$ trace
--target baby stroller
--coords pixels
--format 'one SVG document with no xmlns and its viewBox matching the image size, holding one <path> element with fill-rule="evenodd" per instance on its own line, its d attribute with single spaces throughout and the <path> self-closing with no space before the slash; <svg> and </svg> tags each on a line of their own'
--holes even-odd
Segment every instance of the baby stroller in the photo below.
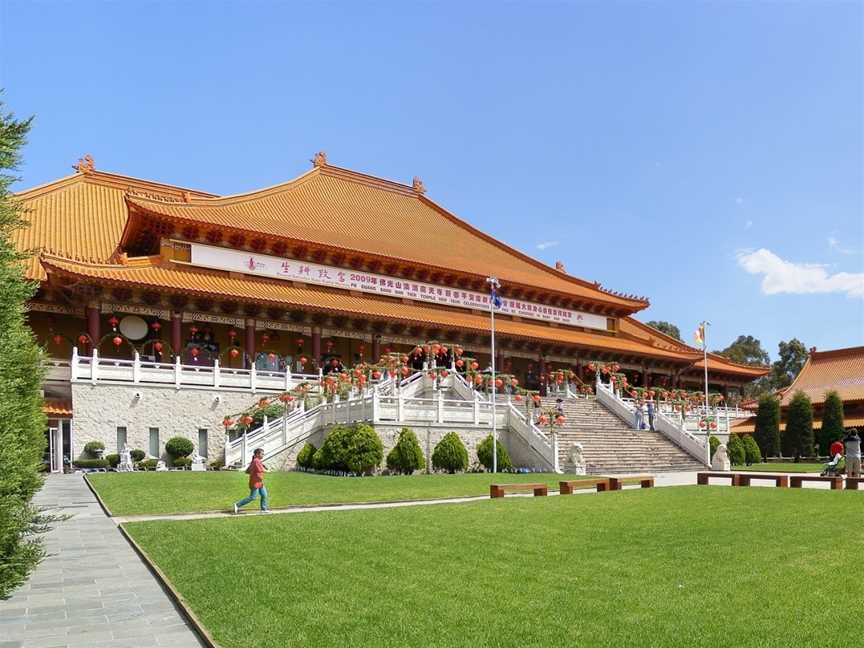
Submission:
<svg viewBox="0 0 864 648">
<path fill-rule="evenodd" d="M 821 473 L 821 476 L 838 476 L 844 474 L 846 465 L 845 457 L 839 454 L 836 454 L 832 461 L 825 464 Z"/>
</svg>

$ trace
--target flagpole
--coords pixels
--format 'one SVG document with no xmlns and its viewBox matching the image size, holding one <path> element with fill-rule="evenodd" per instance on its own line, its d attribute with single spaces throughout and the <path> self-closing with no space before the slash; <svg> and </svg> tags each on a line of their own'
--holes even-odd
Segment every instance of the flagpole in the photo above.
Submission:
<svg viewBox="0 0 864 648">
<path fill-rule="evenodd" d="M 703 334 L 702 333 L 703 353 L 704 377 L 705 410 L 705 416 L 708 417 L 708 374 L 707 351 L 707 328 L 711 323 L 703 320 L 702 324 Z"/>
<path fill-rule="evenodd" d="M 497 474 L 497 431 L 496 408 L 496 378 L 495 355 L 495 338 L 494 297 L 500 284 L 495 276 L 489 276 L 486 282 L 490 284 L 490 295 L 489 302 L 491 329 L 491 394 L 492 438 L 493 442 L 492 453 L 492 472 Z"/>
</svg>

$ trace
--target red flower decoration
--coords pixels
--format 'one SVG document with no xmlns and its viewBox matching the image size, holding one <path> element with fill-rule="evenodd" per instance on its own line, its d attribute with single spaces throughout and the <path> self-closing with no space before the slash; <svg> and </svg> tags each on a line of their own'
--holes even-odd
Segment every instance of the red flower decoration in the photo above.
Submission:
<svg viewBox="0 0 864 648">
<path fill-rule="evenodd" d="M 120 336 L 114 336 L 112 339 L 112 343 L 116 346 L 118 347 L 122 344 L 123 340 Z"/>
<path fill-rule="evenodd" d="M 234 425 L 234 421 L 231 417 L 227 416 L 223 419 L 222 423 L 225 428 L 230 427 Z"/>
<path fill-rule="evenodd" d="M 238 349 L 236 348 L 231 348 L 229 351 L 229 356 L 234 359 L 238 357 L 240 353 Z"/>
<path fill-rule="evenodd" d="M 285 393 L 284 393 L 279 396 L 279 400 L 284 403 L 293 402 L 294 398 L 291 394 Z"/>
<path fill-rule="evenodd" d="M 89 342 L 89 338 L 87 335 L 83 334 L 78 337 L 78 342 L 82 345 L 88 344 Z"/>
</svg>

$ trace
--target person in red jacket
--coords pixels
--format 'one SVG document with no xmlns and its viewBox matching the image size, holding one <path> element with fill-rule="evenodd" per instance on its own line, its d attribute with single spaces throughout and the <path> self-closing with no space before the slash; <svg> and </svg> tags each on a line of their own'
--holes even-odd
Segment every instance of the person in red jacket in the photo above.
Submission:
<svg viewBox="0 0 864 648">
<path fill-rule="evenodd" d="M 832 459 L 838 454 L 843 455 L 844 453 L 844 443 L 840 440 L 835 440 L 831 445 L 829 454 Z"/>
<path fill-rule="evenodd" d="M 245 472 L 249 475 L 249 482 L 250 494 L 233 505 L 233 509 L 235 514 L 239 513 L 240 508 L 253 501 L 260 495 L 260 507 L 262 512 L 268 512 L 268 493 L 263 481 L 263 474 L 265 471 L 263 460 L 264 452 L 262 448 L 256 448 L 253 453 L 253 457 Z"/>
</svg>

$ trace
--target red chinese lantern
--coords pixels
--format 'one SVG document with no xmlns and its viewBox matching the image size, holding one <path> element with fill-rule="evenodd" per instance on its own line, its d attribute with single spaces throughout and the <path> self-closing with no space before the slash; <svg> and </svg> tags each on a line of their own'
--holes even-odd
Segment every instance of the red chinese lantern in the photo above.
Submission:
<svg viewBox="0 0 864 648">
<path fill-rule="evenodd" d="M 232 359 L 236 359 L 239 356 L 240 352 L 237 348 L 231 348 L 229 351 L 229 355 Z"/>
<path fill-rule="evenodd" d="M 371 375 L 373 380 L 377 380 L 380 379 L 381 375 L 381 372 L 377 370 L 374 370 Z"/>
<path fill-rule="evenodd" d="M 433 353 L 437 355 L 442 347 L 438 344 L 436 343 L 430 346 Z"/>
<path fill-rule="evenodd" d="M 515 387 L 516 386 L 518 386 L 519 382 L 517 378 L 513 377 L 512 379 L 511 377 L 511 385 Z"/>
<path fill-rule="evenodd" d="M 304 341 L 302 337 L 296 339 L 296 343 L 298 347 L 302 347 L 304 343 Z"/>
<path fill-rule="evenodd" d="M 227 416 L 222 421 L 223 426 L 227 428 L 232 426 L 234 425 L 234 421 L 231 417 Z"/>
<path fill-rule="evenodd" d="M 464 361 L 461 359 L 459 359 L 455 361 L 455 366 L 458 368 L 462 368 L 464 365 Z"/>
<path fill-rule="evenodd" d="M 401 362 L 403 363 L 407 363 L 408 361 L 408 356 L 406 355 L 402 355 L 401 358 Z"/>
<path fill-rule="evenodd" d="M 449 372 L 445 369 L 443 369 L 440 373 L 441 377 L 444 378 L 448 377 L 449 376 Z"/>
<path fill-rule="evenodd" d="M 496 378 L 495 382 L 495 386 L 496 388 L 500 388 L 503 386 L 503 382 L 502 379 L 498 378 Z"/>
<path fill-rule="evenodd" d="M 78 340 L 79 344 L 84 345 L 89 343 L 89 338 L 87 335 L 83 334 L 78 337 Z"/>
<path fill-rule="evenodd" d="M 301 366 L 305 366 L 308 360 L 307 359 L 305 356 L 301 356 L 299 359 Z"/>
<path fill-rule="evenodd" d="M 383 350 L 385 355 L 391 353 L 391 348 L 388 346 L 383 348 L 385 349 Z"/>
<path fill-rule="evenodd" d="M 151 331 L 152 329 L 155 333 L 161 330 L 161 323 L 158 321 L 153 321 L 150 325 Z"/>
<path fill-rule="evenodd" d="M 291 394 L 285 393 L 284 393 L 279 396 L 279 400 L 283 403 L 287 403 L 291 402 L 295 399 L 294 398 Z"/>
<path fill-rule="evenodd" d="M 429 378 L 435 378 L 436 376 L 435 372 L 433 371 L 429 371 L 427 374 Z"/>
<path fill-rule="evenodd" d="M 190 351 L 190 355 L 194 358 L 197 358 L 200 353 L 200 351 L 197 347 L 193 347 Z"/>
<path fill-rule="evenodd" d="M 190 332 L 193 336 L 196 335 L 199 329 L 198 330 L 197 326 L 192 325 L 194 326 L 190 327 Z"/>
<path fill-rule="evenodd" d="M 440 352 L 443 354 L 447 354 L 448 350 L 449 349 L 445 346 L 443 344 L 440 348 Z"/>
<path fill-rule="evenodd" d="M 538 423 L 542 424 L 546 424 L 548 421 L 548 417 L 545 415 L 540 415 L 538 418 Z"/>
<path fill-rule="evenodd" d="M 541 401 L 541 397 L 539 395 L 535 394 L 532 397 L 533 401 L 537 403 L 538 403 Z"/>
<path fill-rule="evenodd" d="M 62 341 L 62 336 L 58 334 L 55 334 L 52 339 L 55 345 L 60 345 Z"/>
<path fill-rule="evenodd" d="M 245 414 L 240 417 L 239 421 L 242 425 L 247 426 L 248 426 L 253 422 L 253 418 L 247 414 Z"/>
<path fill-rule="evenodd" d="M 555 421 L 554 421 L 556 425 L 561 426 L 563 425 L 565 421 L 565 417 L 563 415 L 559 414 L 555 416 Z"/>
<path fill-rule="evenodd" d="M 119 321 L 117 317 L 112 315 L 112 316 L 108 321 L 108 322 L 113 329 L 117 329 L 116 328 L 119 323 Z"/>
<path fill-rule="evenodd" d="M 153 347 L 154 351 L 158 353 L 161 353 L 163 349 L 163 345 L 161 342 L 157 341 L 158 342 L 154 342 Z"/>
<path fill-rule="evenodd" d="M 266 407 L 268 404 L 268 399 L 265 397 L 259 398 L 258 405 L 261 409 L 262 408 Z"/>
<path fill-rule="evenodd" d="M 276 354 L 272 352 L 269 352 L 267 356 L 269 362 L 273 363 L 276 359 Z"/>
<path fill-rule="evenodd" d="M 262 340 L 262 344 L 266 345 L 270 341 L 270 337 L 267 333 L 263 334 L 261 340 Z"/>
<path fill-rule="evenodd" d="M 483 381 L 483 377 L 480 375 L 476 375 L 474 379 L 475 384 L 477 385 L 481 385 Z"/>
<path fill-rule="evenodd" d="M 229 338 L 233 341 L 237 336 L 238 334 L 236 330 L 232 328 L 230 328 L 227 334 Z"/>
<path fill-rule="evenodd" d="M 517 402 L 521 402 L 523 399 L 521 395 L 520 394 L 516 394 L 513 399 Z"/>
<path fill-rule="evenodd" d="M 479 363 L 475 361 L 472 361 L 470 365 L 470 368 L 473 370 L 477 370 L 479 367 Z"/>
<path fill-rule="evenodd" d="M 409 375 L 410 371 L 410 370 L 407 366 L 403 366 L 401 369 L 401 374 L 403 377 L 407 377 Z"/>
<path fill-rule="evenodd" d="M 115 336 L 112 338 L 112 342 L 117 348 L 121 345 L 123 341 L 121 337 L 119 336 Z"/>
</svg>

